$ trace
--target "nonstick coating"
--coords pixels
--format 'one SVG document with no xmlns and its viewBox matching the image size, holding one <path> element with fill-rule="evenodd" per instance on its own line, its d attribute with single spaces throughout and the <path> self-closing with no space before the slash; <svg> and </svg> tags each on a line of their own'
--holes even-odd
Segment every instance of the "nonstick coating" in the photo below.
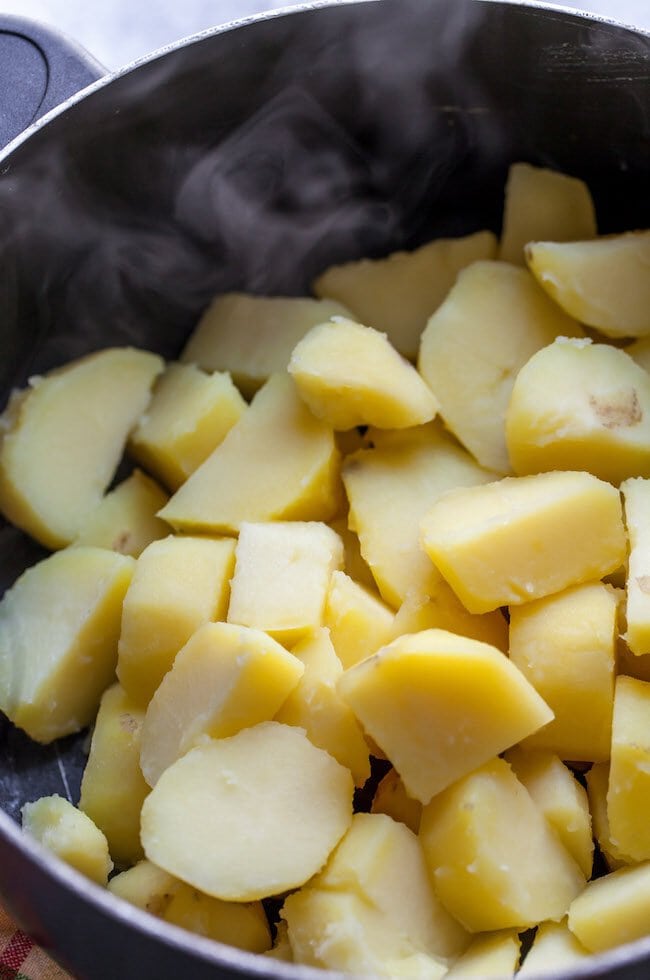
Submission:
<svg viewBox="0 0 650 980">
<path fill-rule="evenodd" d="M 584 178 L 594 191 L 601 232 L 650 226 L 650 37 L 565 11 L 478 0 L 377 0 L 313 5 L 199 36 L 93 87 L 0 156 L 0 400 L 32 374 L 102 346 L 130 343 L 174 356 L 212 294 L 227 289 L 293 294 L 306 292 L 311 277 L 330 262 L 414 246 L 434 236 L 464 234 L 487 226 L 498 231 L 507 166 L 523 159 Z M 15 822 L 23 802 L 54 791 L 77 800 L 86 734 L 44 748 L 34 745 L 6 721 L 0 725 L 0 892 L 19 920 L 80 979 L 324 976 L 232 950 L 166 926 L 111 898 L 22 839 Z M 578 967 L 571 976 L 637 977 L 650 972 L 650 940 Z M 20 532 L 1 525 L 0 590 L 43 553 Z"/>
</svg>

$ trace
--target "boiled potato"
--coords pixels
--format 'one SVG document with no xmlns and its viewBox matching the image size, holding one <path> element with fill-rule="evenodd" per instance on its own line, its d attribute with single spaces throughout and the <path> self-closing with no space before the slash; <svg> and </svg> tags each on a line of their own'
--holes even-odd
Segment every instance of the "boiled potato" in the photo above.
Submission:
<svg viewBox="0 0 650 980">
<path fill-rule="evenodd" d="M 0 508 L 6 517 L 48 547 L 56 549 L 72 542 L 82 529 L 84 521 L 100 502 L 114 474 L 123 452 L 129 432 L 147 405 L 152 384 L 163 368 L 162 359 L 153 354 L 129 348 L 115 348 L 89 355 L 43 377 L 32 378 L 26 390 L 15 393 L 0 420 Z"/>
<path fill-rule="evenodd" d="M 581 328 L 545 295 L 528 271 L 502 262 L 476 262 L 463 271 L 445 301 L 431 317 L 422 335 L 418 361 L 419 371 L 438 399 L 440 414 L 447 426 L 482 466 L 502 474 L 511 472 L 505 437 L 505 414 L 517 373 L 534 353 L 552 342 L 558 336 L 581 336 Z"/>
<path fill-rule="evenodd" d="M 217 372 L 208 375 L 191 364 L 171 363 L 158 379 L 149 405 L 131 434 L 128 445 L 129 454 L 172 490 L 177 489 L 212 452 L 246 410 L 246 403 L 232 381 L 229 374 Z"/>
<path fill-rule="evenodd" d="M 84 546 L 59 551 L 26 570 L 0 601 L 0 709 L 19 727 L 37 741 L 45 743 L 82 729 L 95 718 L 102 693 L 114 680 L 123 599 L 133 573 L 134 559 L 107 550 Z"/>
<path fill-rule="evenodd" d="M 389 640 L 395 639 L 404 634 L 416 633 L 426 629 L 438 628 L 490 644 L 505 652 L 508 650 L 508 624 L 500 609 L 479 615 L 470 613 L 442 577 L 433 575 L 430 579 L 425 593 L 414 590 L 409 592 L 394 618 L 393 626 Z"/>
<path fill-rule="evenodd" d="M 383 813 L 404 824 L 417 835 L 419 830 L 422 808 L 422 803 L 409 797 L 402 781 L 395 769 L 391 768 L 380 781 L 374 795 L 371 808 L 371 813 Z"/>
<path fill-rule="evenodd" d="M 395 615 L 379 598 L 340 570 L 334 570 L 331 576 L 324 609 L 323 625 L 329 629 L 332 643 L 339 659 L 345 668 L 349 667 L 375 652 L 392 638 Z"/>
<path fill-rule="evenodd" d="M 542 287 L 564 311 L 583 323 L 610 337 L 643 337 L 650 334 L 650 282 L 647 272 L 650 261 L 650 230 L 596 238 L 590 241 L 561 243 L 542 241 L 530 243 L 526 249 L 526 257 L 529 268 Z"/>
<path fill-rule="evenodd" d="M 516 606 L 561 590 L 571 585 L 599 578 L 618 568 L 626 556 L 626 540 L 619 494 L 614 487 L 584 472 L 553 472 L 517 478 L 506 478 L 497 482 L 451 491 L 436 501 L 420 523 L 423 548 L 470 612 L 484 613 L 504 605 Z"/>
<path fill-rule="evenodd" d="M 445 907 L 469 930 L 478 932 L 512 928 L 522 930 L 547 919 L 557 919 L 565 915 L 572 901 L 584 888 L 586 878 L 549 826 L 545 818 L 505 761 L 495 758 L 453 784 L 424 807 L 419 834 L 437 895 Z"/>
<path fill-rule="evenodd" d="M 499 650 L 486 644 L 440 630 L 432 629 L 398 639 L 344 673 L 338 683 L 338 691 L 395 767 L 410 797 L 425 803 L 452 783 L 550 721 L 554 715 L 520 672 Z"/>
<path fill-rule="evenodd" d="M 433 419 L 438 409 L 435 397 L 415 369 L 396 352 L 385 335 L 371 328 L 343 318 L 335 318 L 329 322 L 313 328 L 298 344 L 292 353 L 288 369 L 296 384 L 300 395 L 314 414 L 328 422 L 336 430 L 346 430 L 363 425 L 373 425 L 380 428 L 399 429 L 423 424 Z"/>
<path fill-rule="evenodd" d="M 476 980 L 488 980 L 492 978 L 504 980 L 514 976 L 517 971 L 521 948 L 521 943 L 517 930 L 502 930 L 502 931 L 487 933 L 476 937 L 467 950 L 453 965 L 446 975 L 446 980 L 461 980 L 461 978 L 476 978 Z"/>
<path fill-rule="evenodd" d="M 650 738 L 648 734 L 648 719 L 650 712 L 650 683 L 621 675 L 617 678 L 614 704 L 609 781 L 607 795 L 607 811 L 610 841 L 617 852 L 627 855 L 634 861 L 650 860 L 650 828 L 648 824 L 647 815 L 650 804 Z"/>
<path fill-rule="evenodd" d="M 502 232 L 498 257 L 503 261 L 525 265 L 524 247 L 530 241 L 552 241 L 556 242 L 588 240 L 595 237 L 597 233 L 594 205 L 589 189 L 582 180 L 558 172 L 524 163 L 514 163 L 509 169 L 505 192 L 505 199 Z"/>
<path fill-rule="evenodd" d="M 336 533 L 322 522 L 242 522 L 236 549 L 236 561 L 227 616 L 228 622 L 263 630 L 280 642 L 290 646 L 311 630 L 322 625 L 326 598 L 332 573 L 343 565 L 343 545 Z"/>
<path fill-rule="evenodd" d="M 165 771 L 143 805 L 141 829 L 143 846 L 148 859 L 203 892 L 225 900 L 249 901 L 299 887 L 320 870 L 352 821 L 353 780 L 349 772 L 324 751 L 314 746 L 300 729 L 268 721 L 246 729 L 229 738 L 211 740 L 192 750 Z"/>
<path fill-rule="evenodd" d="M 630 476 L 650 475 L 650 375 L 636 364 L 625 352 L 604 344 L 594 344 L 589 341 L 562 338 L 534 354 L 517 375 L 506 416 L 506 438 L 509 455 L 514 471 L 519 475 L 562 469 L 585 470 L 616 485 Z"/>
<path fill-rule="evenodd" d="M 117 675 L 124 689 L 135 702 L 146 706 L 172 664 L 178 652 L 200 626 L 209 621 L 225 618 L 230 594 L 230 581 L 234 568 L 235 540 L 230 538 L 169 537 L 151 544 L 138 559 L 133 577 L 124 600 L 118 650 Z"/>
<path fill-rule="evenodd" d="M 261 389 L 248 409 L 213 452 L 177 491 L 159 515 L 177 529 L 186 532 L 238 532 L 242 521 L 291 520 L 326 520 L 336 514 L 338 493 L 338 453 L 331 428 L 311 414 L 299 397 L 290 376 L 275 374 Z"/>
<path fill-rule="evenodd" d="M 415 360 L 421 333 L 429 317 L 444 300 L 461 270 L 477 260 L 494 258 L 496 250 L 496 239 L 492 233 L 486 231 L 455 239 L 441 239 L 430 242 L 411 252 L 396 252 L 383 259 L 364 259 L 330 267 L 315 280 L 313 286 L 317 296 L 333 298 L 345 304 L 359 320 L 387 334 L 392 345 L 405 357 Z"/>
<path fill-rule="evenodd" d="M 541 974 L 552 971 L 554 972 L 570 970 L 573 965 L 577 965 L 590 955 L 588 951 L 578 940 L 568 927 L 567 920 L 563 919 L 559 922 L 548 921 L 540 924 L 535 935 L 533 942 L 519 971 L 518 976 L 523 977 L 537 977 Z"/>
<path fill-rule="evenodd" d="M 600 952 L 647 936 L 650 916 L 650 861 L 627 868 L 622 868 L 596 880 L 589 882 L 582 892 L 571 903 L 568 920 L 569 928 L 583 946 L 591 952 Z"/>
<path fill-rule="evenodd" d="M 113 866 L 109 853 L 106 838 L 89 817 L 57 794 L 25 804 L 22 809 L 23 829 L 55 855 L 98 884 L 105 886 Z"/>
<path fill-rule="evenodd" d="M 633 863 L 632 859 L 622 854 L 612 842 L 609 825 L 607 799 L 610 766 L 608 762 L 594 764 L 585 776 L 592 821 L 593 834 L 602 855 L 609 870 L 615 870 L 627 864 Z"/>
<path fill-rule="evenodd" d="M 629 651 L 636 657 L 642 657 L 650 652 L 650 479 L 634 478 L 625 481 L 620 488 L 623 496 L 625 519 L 629 541 L 629 554 L 627 566 L 627 581 L 625 617 L 626 621 L 625 640 Z"/>
<path fill-rule="evenodd" d="M 301 662 L 262 631 L 223 623 L 206 623 L 196 631 L 176 656 L 170 671 L 166 674 L 148 706 L 142 727 L 140 762 L 145 779 L 153 787 L 168 767 L 206 737 L 223 738 L 263 721 L 271 719 L 301 678 L 304 668 Z"/>
<path fill-rule="evenodd" d="M 138 469 L 107 494 L 85 519 L 73 544 L 92 545 L 113 550 L 137 558 L 149 544 L 168 535 L 170 527 L 156 516 L 157 511 L 167 503 L 168 495 L 153 481 Z"/>
</svg>

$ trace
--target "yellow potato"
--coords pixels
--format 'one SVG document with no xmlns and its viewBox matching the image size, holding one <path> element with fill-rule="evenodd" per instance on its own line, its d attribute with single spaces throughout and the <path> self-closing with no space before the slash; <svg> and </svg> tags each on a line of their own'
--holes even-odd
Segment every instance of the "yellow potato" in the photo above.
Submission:
<svg viewBox="0 0 650 980">
<path fill-rule="evenodd" d="M 375 652 L 393 637 L 394 614 L 379 598 L 340 570 L 335 570 L 331 576 L 324 611 L 323 625 L 329 629 L 332 643 L 339 659 L 345 669 Z"/>
<path fill-rule="evenodd" d="M 484 231 L 456 239 L 441 239 L 430 242 L 411 252 L 396 252 L 383 259 L 373 260 L 364 259 L 330 267 L 315 280 L 313 287 L 318 296 L 332 298 L 345 304 L 359 320 L 387 334 L 392 345 L 406 358 L 416 359 L 420 335 L 428 318 L 443 301 L 453 285 L 460 270 L 478 260 L 494 258 L 496 250 L 496 239 L 491 232 Z"/>
<path fill-rule="evenodd" d="M 101 502 L 89 513 L 73 543 L 107 548 L 137 558 L 149 544 L 168 535 L 170 527 L 155 515 L 167 502 L 168 496 L 154 481 L 136 468 L 133 474 L 104 496 Z"/>
<path fill-rule="evenodd" d="M 408 796 L 403 783 L 395 769 L 391 768 L 380 781 L 375 792 L 371 808 L 371 813 L 383 813 L 404 824 L 417 835 L 419 830 L 422 808 L 422 804 Z"/>
<path fill-rule="evenodd" d="M 149 401 L 151 386 L 163 367 L 162 359 L 153 354 L 129 348 L 115 348 L 89 355 L 43 377 L 31 379 L 29 388 L 14 394 L 0 421 L 0 508 L 6 517 L 48 547 L 56 549 L 72 542 L 82 529 L 84 521 L 100 502 L 117 468 L 130 431 Z"/>
<path fill-rule="evenodd" d="M 64 549 L 26 570 L 0 601 L 0 709 L 19 727 L 37 741 L 45 743 L 82 729 L 94 719 L 102 694 L 114 679 L 122 604 L 135 564 L 134 559 L 106 550 L 86 546 Z"/>
<path fill-rule="evenodd" d="M 246 729 L 229 738 L 211 740 L 189 752 L 165 771 L 143 805 L 141 826 L 142 842 L 148 859 L 203 892 L 225 900 L 250 901 L 298 887 L 320 870 L 352 821 L 353 780 L 349 772 L 324 751 L 315 747 L 301 730 L 271 721 Z"/>
<path fill-rule="evenodd" d="M 329 322 L 315 327 L 298 343 L 291 356 L 288 369 L 296 384 L 300 395 L 314 414 L 328 422 L 336 430 L 346 430 L 362 425 L 373 425 L 380 428 L 397 429 L 423 424 L 433 419 L 438 409 L 435 397 L 412 365 L 405 361 L 390 344 L 385 334 L 344 318 L 335 318 Z"/>
<path fill-rule="evenodd" d="M 57 794 L 25 804 L 22 809 L 23 829 L 55 855 L 98 884 L 105 886 L 113 865 L 110 858 L 106 838 L 89 817 Z"/>
<path fill-rule="evenodd" d="M 607 795 L 607 810 L 610 840 L 616 852 L 627 855 L 634 861 L 650 860 L 650 831 L 647 816 L 650 805 L 650 740 L 647 721 L 650 710 L 650 683 L 621 675 L 616 680 L 609 780 Z"/>
<path fill-rule="evenodd" d="M 516 930 L 503 930 L 477 936 L 466 951 L 452 966 L 446 976 L 446 980 L 461 980 L 465 978 L 474 978 L 481 980 L 492 977 L 507 980 L 516 974 L 521 948 L 521 942 Z"/>
<path fill-rule="evenodd" d="M 518 977 L 537 977 L 545 973 L 554 972 L 561 975 L 570 970 L 573 965 L 577 965 L 590 955 L 588 951 L 568 928 L 567 919 L 558 922 L 546 921 L 539 926 L 532 944 L 518 973 Z"/>
<path fill-rule="evenodd" d="M 625 617 L 626 621 L 625 640 L 629 651 L 636 657 L 642 657 L 650 652 L 650 479 L 634 478 L 625 481 L 620 488 L 623 496 L 625 519 L 629 541 L 629 554 L 627 566 L 627 585 Z"/>
<path fill-rule="evenodd" d="M 647 936 L 650 913 L 650 862 L 645 862 L 631 867 L 623 868 L 588 883 L 584 890 L 571 902 L 568 921 L 569 927 L 582 945 L 591 952 L 600 952 Z"/>
<path fill-rule="evenodd" d="M 593 834 L 609 870 L 615 870 L 627 864 L 634 863 L 632 859 L 620 853 L 611 840 L 608 815 L 607 796 L 609 781 L 609 762 L 595 763 L 586 774 L 585 778 L 592 820 Z"/>
<path fill-rule="evenodd" d="M 650 334 L 650 282 L 647 272 L 650 261 L 650 230 L 596 238 L 590 241 L 558 243 L 545 241 L 530 243 L 526 249 L 526 257 L 529 268 L 540 284 L 562 309 L 581 322 L 595 328 L 608 337 L 643 337 Z"/>
</svg>

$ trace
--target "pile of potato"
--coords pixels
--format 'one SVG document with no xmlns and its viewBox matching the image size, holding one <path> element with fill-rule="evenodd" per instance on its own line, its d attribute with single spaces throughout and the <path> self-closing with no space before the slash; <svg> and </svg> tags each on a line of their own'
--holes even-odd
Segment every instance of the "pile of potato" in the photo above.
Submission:
<svg viewBox="0 0 650 980">
<path fill-rule="evenodd" d="M 167 921 L 256 953 L 325 968 L 395 978 L 507 977 L 557 969 L 650 932 L 650 374 L 650 231 L 598 237 L 590 191 L 577 179 L 518 163 L 508 175 L 502 240 L 487 232 L 329 269 L 313 283 L 317 298 L 218 297 L 206 312 L 176 364 L 136 349 L 107 349 L 61 368 L 14 394 L 0 422 L 0 508 L 7 517 L 55 552 L 23 574 L 0 602 L 0 710 L 33 738 L 45 743 L 95 723 L 78 806 L 52 796 L 24 806 L 24 827 L 54 852 L 119 896 Z M 142 470 L 108 490 L 124 451 Z M 263 902 L 271 897 L 281 917 L 270 925 Z M 520 934 L 536 929 L 523 964 Z M 354 805 L 371 797 L 370 813 Z"/>
</svg>

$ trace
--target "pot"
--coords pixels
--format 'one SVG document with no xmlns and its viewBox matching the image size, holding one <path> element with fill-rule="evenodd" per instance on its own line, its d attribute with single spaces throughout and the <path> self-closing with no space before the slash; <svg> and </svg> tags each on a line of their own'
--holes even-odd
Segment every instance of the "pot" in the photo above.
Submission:
<svg viewBox="0 0 650 980">
<path fill-rule="evenodd" d="M 417 245 L 432 237 L 498 227 L 508 163 L 524 159 L 582 177 L 593 190 L 602 233 L 650 226 L 650 36 L 599 19 L 545 6 L 486 0 L 329 0 L 246 20 L 192 37 L 111 76 L 73 45 L 33 24 L 0 18 L 1 91 L 12 95 L 3 117 L 3 140 L 14 138 L 0 155 L 0 399 L 31 375 L 102 346 L 132 343 L 174 357 L 212 294 L 228 289 L 291 294 L 305 293 L 313 276 L 331 262 Z M 80 980 L 267 977 L 323 978 L 323 972 L 253 956 L 170 927 L 109 895 L 23 837 L 17 822 L 21 803 L 54 791 L 76 800 L 84 754 L 83 735 L 46 747 L 35 745 L 3 719 L 0 723 L 0 895 L 20 925 Z M 649 939 L 589 960 L 561 976 L 630 979 L 650 972 Z M 19 532 L 5 524 L 0 527 L 0 589 L 43 553 Z"/>
</svg>

